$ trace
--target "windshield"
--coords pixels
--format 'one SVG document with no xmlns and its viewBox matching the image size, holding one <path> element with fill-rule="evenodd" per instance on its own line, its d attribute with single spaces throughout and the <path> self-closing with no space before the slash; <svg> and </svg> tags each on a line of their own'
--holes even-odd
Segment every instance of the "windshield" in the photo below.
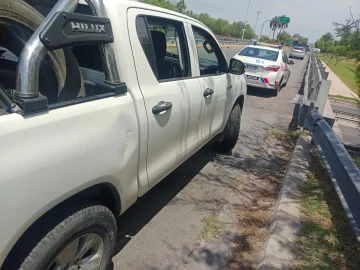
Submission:
<svg viewBox="0 0 360 270">
<path fill-rule="evenodd" d="M 277 61 L 278 55 L 278 51 L 269 50 L 260 48 L 248 47 L 246 48 L 244 48 L 239 54 L 239 55 L 244 56 L 258 58 L 266 60 L 275 61 Z"/>
</svg>

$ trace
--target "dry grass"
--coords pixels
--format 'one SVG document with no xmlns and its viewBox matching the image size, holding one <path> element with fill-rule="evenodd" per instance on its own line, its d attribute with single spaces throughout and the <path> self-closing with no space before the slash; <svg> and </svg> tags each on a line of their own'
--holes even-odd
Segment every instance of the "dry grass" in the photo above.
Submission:
<svg viewBox="0 0 360 270">
<path fill-rule="evenodd" d="M 231 270 L 248 269 L 256 269 L 258 264 L 274 211 L 276 202 L 283 180 L 285 173 L 298 137 L 293 135 L 293 132 L 279 131 L 271 131 L 270 139 L 274 144 L 272 151 L 270 168 L 263 168 L 263 175 L 253 180 L 263 185 L 262 189 L 249 190 L 248 192 L 252 194 L 254 199 L 251 203 L 241 206 L 237 214 L 239 224 L 238 229 L 238 235 L 234 258 L 228 262 L 226 269 Z"/>
<path fill-rule="evenodd" d="M 215 216 L 209 216 L 205 217 L 202 221 L 206 224 L 205 225 L 202 231 L 201 238 L 203 240 L 208 241 L 212 239 L 217 239 L 221 237 L 223 233 L 224 228 L 224 224 L 223 223 L 218 217 L 214 215 Z"/>
<path fill-rule="evenodd" d="M 301 217 L 302 227 L 298 239 L 299 251 L 298 258 L 294 265 L 294 269 L 360 269 L 360 262 L 359 249 L 354 239 L 346 217 L 343 210 L 336 193 L 318 154 L 315 148 L 312 151 L 312 160 L 310 164 L 310 172 L 308 175 L 308 180 L 304 185 L 302 189 L 301 206 Z"/>
</svg>

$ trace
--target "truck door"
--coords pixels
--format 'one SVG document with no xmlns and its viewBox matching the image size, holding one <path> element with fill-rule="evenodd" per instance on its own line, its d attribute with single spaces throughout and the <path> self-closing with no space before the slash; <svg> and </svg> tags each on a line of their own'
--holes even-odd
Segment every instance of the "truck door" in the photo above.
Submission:
<svg viewBox="0 0 360 270">
<path fill-rule="evenodd" d="M 192 79 L 192 61 L 189 54 L 188 45 L 185 29 L 185 22 L 176 16 L 158 12 L 133 8 L 128 10 L 128 23 L 129 33 L 139 84 L 144 100 L 148 121 L 147 170 L 150 186 L 154 185 L 184 161 L 192 153 L 198 148 L 197 134 L 202 102 L 202 94 L 197 77 Z"/>
<path fill-rule="evenodd" d="M 199 24 L 194 24 L 190 22 L 192 25 L 190 26 L 196 43 L 196 59 L 198 63 L 197 73 L 198 72 L 200 85 L 204 100 L 199 125 L 199 134 L 203 141 L 207 141 L 217 133 L 221 131 L 226 120 L 227 111 L 231 109 L 231 102 L 235 97 L 232 88 L 231 75 L 227 74 L 228 66 L 226 59 L 220 47 L 214 37 L 204 27 Z"/>
</svg>

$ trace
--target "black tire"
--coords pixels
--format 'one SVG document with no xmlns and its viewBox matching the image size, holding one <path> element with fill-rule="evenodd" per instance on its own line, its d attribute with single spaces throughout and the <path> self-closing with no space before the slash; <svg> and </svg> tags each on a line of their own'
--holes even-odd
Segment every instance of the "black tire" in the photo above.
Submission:
<svg viewBox="0 0 360 270">
<path fill-rule="evenodd" d="M 240 131 L 241 117 L 242 112 L 239 104 L 236 104 L 233 108 L 225 127 L 221 135 L 220 140 L 214 142 L 214 145 L 217 150 L 221 152 L 228 152 L 232 150 L 235 146 L 237 142 L 239 135 Z"/>
<path fill-rule="evenodd" d="M 39 87 L 40 93 L 48 97 L 50 103 L 73 99 L 80 96 L 85 96 L 84 82 L 76 59 L 69 48 L 65 48 L 60 50 L 56 50 L 48 53 L 43 62 L 40 68 Z M 23 44 L 26 43 L 36 28 L 40 25 L 44 18 L 42 14 L 22 0 L 0 0 L 0 47 L 5 47 L 18 57 L 23 49 Z"/>
<path fill-rule="evenodd" d="M 283 79 L 282 77 L 279 83 L 277 88 L 275 89 L 271 89 L 271 95 L 275 97 L 277 96 L 280 91 L 282 84 Z"/>
<path fill-rule="evenodd" d="M 103 242 L 103 254 L 99 270 L 107 270 L 115 249 L 117 228 L 115 218 L 109 209 L 101 205 L 95 205 L 83 209 L 69 216 L 48 233 L 33 249 L 21 265 L 20 270 L 47 270 L 53 263 L 57 255 L 74 240 L 84 235 L 93 234 L 99 235 Z"/>
<path fill-rule="evenodd" d="M 283 86 L 286 87 L 288 82 L 291 75 L 291 72 L 288 78 L 284 84 Z"/>
</svg>

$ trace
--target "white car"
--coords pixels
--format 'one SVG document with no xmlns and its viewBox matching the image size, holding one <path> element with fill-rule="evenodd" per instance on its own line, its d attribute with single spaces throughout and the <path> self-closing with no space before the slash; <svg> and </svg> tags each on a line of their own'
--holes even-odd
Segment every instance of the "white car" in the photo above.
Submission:
<svg viewBox="0 0 360 270">
<path fill-rule="evenodd" d="M 303 60 L 305 56 L 306 52 L 306 49 L 303 47 L 295 46 L 291 51 L 289 57 L 292 58 L 299 58 Z"/>
<path fill-rule="evenodd" d="M 286 85 L 291 73 L 290 65 L 295 63 L 289 59 L 285 52 L 281 49 L 262 46 L 247 46 L 237 55 L 233 57 L 243 62 L 246 67 L 246 74 L 247 85 L 262 88 L 269 89 L 274 96 L 276 97 L 282 86 Z"/>
</svg>

